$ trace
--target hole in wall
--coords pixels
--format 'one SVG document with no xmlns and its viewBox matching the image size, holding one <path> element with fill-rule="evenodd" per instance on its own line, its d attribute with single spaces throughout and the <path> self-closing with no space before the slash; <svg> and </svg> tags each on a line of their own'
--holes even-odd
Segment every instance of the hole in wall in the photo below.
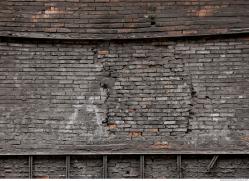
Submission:
<svg viewBox="0 0 249 181">
<path fill-rule="evenodd" d="M 152 26 L 156 25 L 156 21 L 154 16 L 150 16 L 150 23 Z"/>
</svg>

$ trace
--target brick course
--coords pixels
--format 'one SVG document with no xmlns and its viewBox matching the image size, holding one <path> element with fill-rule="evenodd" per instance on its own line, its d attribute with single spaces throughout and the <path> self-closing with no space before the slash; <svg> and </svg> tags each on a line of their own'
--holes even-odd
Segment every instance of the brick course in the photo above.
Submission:
<svg viewBox="0 0 249 181">
<path fill-rule="evenodd" d="M 156 0 L 152 1 L 124 0 L 8 0 L 0 2 L 0 154 L 67 154 L 95 152 L 99 153 L 108 152 L 125 153 L 129 152 L 180 153 L 234 152 L 239 151 L 247 152 L 249 139 L 248 114 L 248 60 L 249 56 L 248 11 L 249 2 L 245 0 L 200 0 L 196 1 L 182 0 Z M 221 156 L 209 173 L 206 168 L 212 156 L 182 155 L 182 177 L 187 178 L 248 178 L 248 160 L 246 156 Z M 145 160 L 145 178 L 177 178 L 176 156 L 168 155 L 146 155 Z M 66 178 L 65 156 L 34 156 L 33 176 L 37 178 Z M 103 162 L 101 156 L 71 156 L 70 178 L 101 178 Z M 107 174 L 109 178 L 139 178 L 139 157 L 135 156 L 108 156 L 108 169 Z M 28 157 L 22 156 L 0 157 L 0 178 L 29 178 Z"/>
<path fill-rule="evenodd" d="M 247 117 L 247 63 L 249 43 L 246 37 L 236 38 L 186 40 L 164 40 L 121 42 L 70 42 L 52 41 L 36 43 L 36 41 L 14 41 L 2 39 L 0 47 L 1 51 L 0 86 L 1 97 L 0 106 L 2 112 L 1 116 L 2 142 L 1 146 L 2 152 L 15 152 L 19 150 L 27 152 L 32 148 L 45 152 L 56 151 L 68 152 L 80 150 L 102 150 L 119 149 L 131 151 L 136 150 L 152 150 L 156 151 L 169 150 L 202 150 L 209 149 L 222 151 L 224 147 L 229 150 L 239 150 L 247 148 L 248 134 Z M 111 147 L 112 143 L 118 147 Z"/>
<path fill-rule="evenodd" d="M 148 0 L 144 1 L 136 0 L 109 0 L 105 1 L 85 0 L 28 0 L 6 0 L 0 2 L 0 35 L 48 38 L 77 38 L 97 39 L 132 38 L 157 37 L 208 34 L 233 33 L 236 32 L 247 32 L 249 27 L 248 22 L 248 11 L 249 3 L 245 0 L 197 0 L 193 1 L 187 0 Z"/>
</svg>

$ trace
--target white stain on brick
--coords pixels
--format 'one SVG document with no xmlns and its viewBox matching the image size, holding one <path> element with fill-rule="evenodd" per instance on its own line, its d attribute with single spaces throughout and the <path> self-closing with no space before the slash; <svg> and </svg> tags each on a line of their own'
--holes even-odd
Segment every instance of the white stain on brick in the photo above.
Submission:
<svg viewBox="0 0 249 181">
<path fill-rule="evenodd" d="M 107 135 L 107 133 L 105 129 L 103 127 L 102 122 L 105 118 L 103 116 L 101 110 L 96 106 L 98 105 L 87 105 L 87 112 L 91 112 L 95 113 L 95 117 L 91 120 L 95 122 L 96 122 L 97 126 L 97 128 L 94 132 L 94 135 L 92 136 L 96 136 L 101 138 L 103 136 Z"/>
<path fill-rule="evenodd" d="M 74 111 L 69 118 L 69 121 L 66 126 L 66 129 L 70 129 L 72 125 L 73 124 L 77 121 L 79 109 L 84 105 L 74 105 L 75 108 Z"/>
</svg>

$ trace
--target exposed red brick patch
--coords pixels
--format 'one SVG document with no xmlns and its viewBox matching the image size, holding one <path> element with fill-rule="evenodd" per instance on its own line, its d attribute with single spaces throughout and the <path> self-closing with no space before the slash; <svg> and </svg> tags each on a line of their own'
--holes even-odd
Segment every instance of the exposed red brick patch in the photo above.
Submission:
<svg viewBox="0 0 249 181">
<path fill-rule="evenodd" d="M 183 33 L 183 35 L 190 35 L 197 34 L 199 32 L 196 30 L 184 30 Z"/>
<path fill-rule="evenodd" d="M 128 109 L 128 112 L 135 112 L 137 110 L 135 109 Z"/>
<path fill-rule="evenodd" d="M 108 55 L 109 53 L 109 51 L 107 50 L 100 50 L 99 52 L 98 50 L 98 55 Z"/>
<path fill-rule="evenodd" d="M 201 17 L 211 16 L 215 13 L 221 8 L 226 7 L 227 6 L 222 5 L 224 6 L 213 6 L 207 5 L 209 6 L 205 6 L 195 12 L 195 15 Z"/>
<path fill-rule="evenodd" d="M 142 132 L 138 131 L 131 131 L 133 132 L 129 132 L 129 136 L 132 137 L 137 137 L 142 136 Z"/>
<path fill-rule="evenodd" d="M 151 145 L 151 148 L 156 149 L 168 149 L 172 147 L 167 143 L 163 142 L 156 142 L 155 144 Z"/>
<path fill-rule="evenodd" d="M 52 6 L 50 7 L 44 11 L 40 11 L 34 15 L 32 17 L 32 22 L 38 22 L 39 19 L 43 19 L 50 18 L 51 15 L 60 14 L 64 13 L 64 11 L 58 8 Z"/>
<path fill-rule="evenodd" d="M 117 128 L 117 124 L 113 123 L 109 123 L 107 126 L 111 129 L 113 129 Z"/>
<path fill-rule="evenodd" d="M 249 141 L 249 136 L 244 136 L 240 138 L 242 141 Z"/>
<path fill-rule="evenodd" d="M 159 129 L 157 128 L 152 128 L 147 131 L 151 132 L 159 132 Z"/>
</svg>

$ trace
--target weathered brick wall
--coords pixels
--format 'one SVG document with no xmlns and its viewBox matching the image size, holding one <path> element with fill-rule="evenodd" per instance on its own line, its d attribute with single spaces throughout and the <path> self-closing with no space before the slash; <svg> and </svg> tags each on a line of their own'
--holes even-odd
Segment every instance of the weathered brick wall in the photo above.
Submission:
<svg viewBox="0 0 249 181">
<path fill-rule="evenodd" d="M 176 156 L 168 155 L 157 155 L 155 156 L 146 156 L 145 159 L 145 178 L 152 178 L 150 179 L 157 178 L 162 178 L 160 179 L 167 178 L 178 178 L 177 173 L 177 169 Z"/>
<path fill-rule="evenodd" d="M 160 0 L 147 0 L 145 1 L 137 0 L 47 0 L 5 0 L 0 2 L 0 35 L 17 36 L 47 37 L 54 38 L 98 38 L 102 39 L 111 38 L 123 38 L 169 36 L 227 33 L 248 31 L 249 2 L 246 0 Z"/>
<path fill-rule="evenodd" d="M 235 38 L 176 40 L 117 42 L 70 42 L 52 41 L 48 42 L 1 40 L 0 49 L 0 104 L 1 152 L 5 153 L 42 151 L 43 152 L 80 152 L 108 150 L 117 151 L 141 151 L 145 150 L 156 151 L 174 150 L 187 151 L 219 150 L 242 151 L 248 149 L 248 73 L 249 42 L 247 36 Z"/>
<path fill-rule="evenodd" d="M 6 0 L 0 2 L 0 154 L 27 153 L 31 154 L 42 153 L 81 153 L 110 151 L 119 152 L 169 152 L 173 153 L 217 151 L 222 152 L 247 151 L 249 138 L 248 112 L 249 108 L 248 89 L 248 77 L 249 39 L 248 35 L 200 37 L 204 35 L 231 34 L 241 32 L 248 33 L 249 2 L 245 0 L 148 0 L 144 1 L 132 0 Z M 184 178 L 220 178 L 249 177 L 248 157 L 222 156 L 210 173 L 206 170 L 212 156 L 185 156 L 182 162 L 182 174 Z M 175 156 L 153 156 L 145 157 L 145 178 L 177 178 L 176 160 Z M 102 174 L 102 157 L 72 156 L 70 166 L 70 178 L 100 178 Z M 66 178 L 65 157 L 34 156 L 33 177 Z M 108 178 L 139 178 L 139 159 L 135 156 L 112 156 L 108 161 Z M 29 176 L 28 157 L 0 157 L 0 178 L 25 178 Z M 188 36 L 189 35 L 199 35 L 195 38 L 165 39 L 165 37 Z M 42 39 L 19 39 L 14 37 L 33 37 Z M 97 39 L 110 39 L 107 41 L 97 41 Z M 148 41 L 142 38 L 153 38 Z"/>
<path fill-rule="evenodd" d="M 137 156 L 113 156 L 115 157 L 111 157 L 108 162 L 108 173 L 107 177 L 112 178 L 139 178 L 139 157 Z"/>
<path fill-rule="evenodd" d="M 213 168 L 209 171 L 207 171 L 207 166 L 210 162 L 213 156 L 203 155 L 184 155 L 182 158 L 182 178 L 249 178 L 249 173 L 248 156 L 228 155 L 224 155 L 220 156 Z M 177 173 L 176 156 L 164 155 L 147 155 L 145 158 L 145 178 L 159 178 L 163 179 L 168 178 L 178 178 Z M 33 172 L 33 178 L 65 178 L 66 171 L 65 170 L 65 157 L 55 156 L 57 157 L 45 156 L 34 157 Z M 139 157 L 133 156 L 108 156 L 108 178 L 139 178 Z M 102 161 L 100 157 L 73 156 L 70 165 L 71 168 L 69 174 L 71 178 L 102 178 Z M 0 178 L 28 178 L 28 157 L 0 157 Z"/>
<path fill-rule="evenodd" d="M 70 171 L 70 178 L 102 178 L 102 157 L 90 156 L 73 156 L 72 158 L 71 156 Z"/>
<path fill-rule="evenodd" d="M 210 170 L 210 172 L 207 172 L 207 166 L 210 162 L 211 157 L 210 156 L 202 157 L 203 158 L 196 156 L 188 156 L 183 159 L 183 177 L 186 178 L 247 178 L 249 177 L 248 172 L 249 167 L 248 162 L 248 156 L 241 156 L 227 155 L 225 156 L 221 156 L 218 160 L 213 169 Z"/>
<path fill-rule="evenodd" d="M 55 157 L 47 156 L 35 156 L 33 160 L 33 173 L 32 173 L 34 178 L 42 178 L 45 176 L 48 178 L 66 178 L 66 166 L 64 157 L 60 156 Z"/>
<path fill-rule="evenodd" d="M 29 166 L 27 157 L 22 156 L 18 157 L 14 157 L 8 156 L 10 157 L 0 157 L 0 178 L 10 178 L 8 179 L 15 178 L 28 178 L 29 176 Z"/>
</svg>

